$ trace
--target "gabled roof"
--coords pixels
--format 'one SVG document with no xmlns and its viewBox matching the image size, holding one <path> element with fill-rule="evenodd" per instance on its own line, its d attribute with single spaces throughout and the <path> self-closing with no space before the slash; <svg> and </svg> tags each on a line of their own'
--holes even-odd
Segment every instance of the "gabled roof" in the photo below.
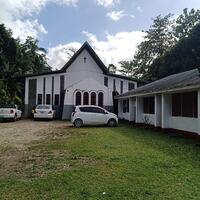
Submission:
<svg viewBox="0 0 200 200">
<path fill-rule="evenodd" d="M 104 74 L 108 74 L 106 73 L 108 72 L 106 66 L 104 64 L 92 48 L 89 44 L 88 42 L 85 42 L 82 46 L 71 58 L 64 66 L 61 70 L 62 71 L 66 71 L 67 69 L 76 59 L 83 51 L 84 50 L 86 49 L 89 53 L 96 63 L 102 70 Z"/>
<path fill-rule="evenodd" d="M 146 84 L 146 82 L 142 80 L 135 78 L 130 77 L 122 75 L 110 73 L 108 70 L 108 69 L 101 60 L 93 49 L 89 44 L 87 41 L 81 46 L 81 47 L 70 59 L 60 70 L 53 71 L 40 73 L 38 74 L 31 74 L 24 76 L 26 77 L 30 77 L 44 75 L 56 74 L 61 73 L 65 73 L 67 69 L 85 49 L 87 50 L 96 63 L 101 69 L 105 75 L 112 76 L 118 78 L 124 79 L 137 82 L 144 84 Z"/>
<path fill-rule="evenodd" d="M 189 71 L 188 71 L 172 75 L 169 76 L 159 80 L 153 82 L 138 88 L 125 93 L 117 96 L 117 98 L 123 98 L 132 96 L 143 95 L 152 93 L 153 94 L 160 93 L 176 89 L 180 89 L 188 87 L 195 87 L 199 86 L 200 88 L 200 76 L 199 71 L 198 69 L 194 69 Z"/>
</svg>

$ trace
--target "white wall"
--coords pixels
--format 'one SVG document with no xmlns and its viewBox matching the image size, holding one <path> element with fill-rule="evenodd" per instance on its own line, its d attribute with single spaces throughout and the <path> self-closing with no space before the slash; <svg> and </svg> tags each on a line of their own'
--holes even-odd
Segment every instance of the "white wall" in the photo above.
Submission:
<svg viewBox="0 0 200 200">
<path fill-rule="evenodd" d="M 104 105 L 109 106 L 109 105 L 112 106 L 112 104 L 110 104 L 109 97 L 113 94 L 109 93 L 109 92 L 108 88 L 101 84 L 93 78 L 89 78 L 71 86 L 66 89 L 65 100 L 64 104 L 67 105 L 74 105 L 75 103 L 75 95 L 77 91 L 79 91 L 83 94 L 84 92 L 88 92 L 90 95 L 93 91 L 94 92 L 98 95 L 98 92 L 103 92 L 104 96 Z M 97 105 L 98 103 L 98 97 L 97 95 L 96 98 Z M 82 98 L 83 100 L 83 97 Z"/>
<path fill-rule="evenodd" d="M 129 112 L 124 113 L 123 110 L 123 99 L 119 99 L 118 102 L 118 115 L 119 119 L 124 119 L 132 122 L 135 121 L 135 98 L 129 98 Z"/>
<path fill-rule="evenodd" d="M 171 94 L 164 94 L 166 93 L 162 94 L 161 104 L 162 104 L 161 114 L 162 112 L 161 116 L 162 120 L 161 118 L 161 127 L 164 128 L 170 128 L 169 119 L 171 116 Z"/>
<path fill-rule="evenodd" d="M 125 112 L 124 114 L 123 109 L 123 99 L 119 99 L 118 102 L 118 115 L 119 119 L 126 120 L 130 121 L 130 100 L 129 103 L 129 112 Z"/>
<path fill-rule="evenodd" d="M 143 113 L 143 98 L 141 97 L 136 97 L 136 123 L 143 123 L 143 116 L 144 118 Z"/>
<path fill-rule="evenodd" d="M 28 104 L 28 96 L 29 84 L 29 80 L 27 77 L 25 80 L 25 104 Z"/>
<path fill-rule="evenodd" d="M 129 98 L 129 120 L 133 122 L 134 120 L 135 122 L 136 114 L 136 109 L 135 104 L 136 100 L 135 97 L 133 98 Z"/>
<path fill-rule="evenodd" d="M 154 123 L 155 127 L 161 127 L 162 119 L 161 111 L 162 107 L 161 102 L 161 96 L 162 95 L 159 94 L 155 95 L 155 125 Z"/>
<path fill-rule="evenodd" d="M 67 70 L 66 72 L 70 73 L 75 72 L 79 72 L 77 73 L 84 72 L 90 72 L 99 73 L 103 73 L 102 71 L 91 56 L 88 52 L 87 50 L 83 50 L 81 53 L 71 65 Z M 84 63 L 84 56 L 86 59 L 86 63 Z"/>
<path fill-rule="evenodd" d="M 199 129 L 199 119 L 197 118 L 180 117 L 171 117 L 173 116 L 169 117 L 169 127 L 175 129 L 186 131 L 198 133 Z"/>
<path fill-rule="evenodd" d="M 169 118 L 169 128 L 171 128 L 185 131 L 194 132 L 200 135 L 200 88 L 198 91 L 198 118 L 182 117 L 175 117 L 170 115 Z"/>
<path fill-rule="evenodd" d="M 52 76 L 47 76 L 46 79 L 46 85 L 45 83 L 46 89 L 45 87 L 46 94 L 51 94 L 52 90 Z"/>
<path fill-rule="evenodd" d="M 155 114 L 151 114 L 143 113 L 142 116 L 142 123 L 147 123 L 148 124 L 155 125 Z M 149 120 L 145 122 L 145 118 Z"/>
</svg>

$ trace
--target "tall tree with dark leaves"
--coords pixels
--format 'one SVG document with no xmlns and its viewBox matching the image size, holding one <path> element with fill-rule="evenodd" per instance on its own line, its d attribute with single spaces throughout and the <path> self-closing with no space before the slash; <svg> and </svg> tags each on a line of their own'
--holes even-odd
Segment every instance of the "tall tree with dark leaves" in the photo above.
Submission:
<svg viewBox="0 0 200 200">
<path fill-rule="evenodd" d="M 12 101 L 16 100 L 20 101 L 20 98 L 17 97 L 22 90 L 22 82 L 18 81 L 18 77 L 28 74 L 33 73 L 38 73 L 46 71 L 50 71 L 51 69 L 47 64 L 45 54 L 45 50 L 38 47 L 38 41 L 37 41 L 30 37 L 27 38 L 25 43 L 21 43 L 18 39 L 13 39 L 11 30 L 7 30 L 3 24 L 0 24 L 0 97 L 1 101 Z"/>
<path fill-rule="evenodd" d="M 168 52 L 164 55 L 154 60 L 154 61 L 151 67 L 153 70 L 152 74 L 154 74 L 157 78 L 158 79 L 165 77 L 172 74 L 178 73 L 189 70 L 199 67 L 200 59 L 200 24 L 197 24 L 192 30 L 188 37 L 183 38 L 174 46 L 170 52 Z"/>
<path fill-rule="evenodd" d="M 178 72 L 182 71 L 188 67 L 183 67 L 184 59 L 184 55 L 182 55 L 181 61 L 183 62 L 182 64 L 175 58 L 171 64 L 174 68 L 169 67 L 170 63 L 164 67 L 162 64 L 165 54 L 168 55 L 174 51 L 174 46 L 177 45 L 177 46 L 182 45 L 182 41 L 189 37 L 193 30 L 200 22 L 200 10 L 191 9 L 189 12 L 188 9 L 184 9 L 182 14 L 181 14 L 175 19 L 173 19 L 171 14 L 164 17 L 158 16 L 153 20 L 153 24 L 148 31 L 145 31 L 146 35 L 143 42 L 138 45 L 138 49 L 135 55 L 133 60 L 129 62 L 125 61 L 120 62 L 121 66 L 121 73 L 132 75 L 131 76 L 143 78 L 144 80 L 153 81 L 159 79 L 159 78 L 174 72 Z M 192 49 L 192 45 L 188 44 L 190 49 Z M 178 62 L 180 66 L 173 64 Z M 197 57 L 192 59 L 195 60 L 198 58 L 198 54 Z M 187 45 L 183 47 L 187 49 Z M 191 61 L 187 55 L 185 56 Z M 190 63 L 190 67 L 194 64 Z M 179 52 L 182 52 L 181 48 Z M 189 64 L 188 59 L 187 63 Z M 179 67 L 182 66 L 182 69 Z M 178 54 L 178 52 L 175 53 Z"/>
<path fill-rule="evenodd" d="M 194 27 L 195 26 L 199 23 L 200 23 L 200 10 L 191 9 L 189 12 L 187 8 L 186 7 L 183 11 L 183 13 L 177 17 L 177 18 L 174 25 L 173 26 L 173 34 L 176 40 L 179 41 L 179 40 L 189 36 L 189 35 Z"/>
<path fill-rule="evenodd" d="M 133 61 L 128 64 L 128 63 L 121 62 L 121 64 L 127 64 L 125 65 L 121 65 L 122 71 L 132 71 L 132 76 L 141 76 L 145 79 L 149 80 L 149 68 L 155 58 L 156 58 L 163 55 L 166 51 L 169 51 L 174 42 L 173 39 L 171 28 L 171 23 L 172 23 L 170 19 L 173 15 L 169 14 L 163 17 L 160 15 L 153 19 L 153 23 L 148 31 L 143 31 L 145 32 L 144 41 L 140 44 L 138 46 L 138 50 L 135 55 Z"/>
</svg>

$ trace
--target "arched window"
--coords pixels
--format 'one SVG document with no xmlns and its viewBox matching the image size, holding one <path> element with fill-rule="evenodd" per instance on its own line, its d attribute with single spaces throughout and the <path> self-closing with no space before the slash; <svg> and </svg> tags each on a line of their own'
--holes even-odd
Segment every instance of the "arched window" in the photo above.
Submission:
<svg viewBox="0 0 200 200">
<path fill-rule="evenodd" d="M 91 94 L 91 105 L 96 105 L 96 94 L 97 93 L 93 92 Z"/>
<path fill-rule="evenodd" d="M 89 96 L 88 92 L 84 92 L 83 99 L 83 105 L 88 105 L 89 103 Z"/>
<path fill-rule="evenodd" d="M 103 107 L 104 101 L 103 103 L 104 98 L 103 100 L 104 96 L 102 92 L 101 91 L 98 95 L 98 106 Z"/>
<path fill-rule="evenodd" d="M 81 105 L 81 92 L 76 92 L 76 105 Z"/>
</svg>

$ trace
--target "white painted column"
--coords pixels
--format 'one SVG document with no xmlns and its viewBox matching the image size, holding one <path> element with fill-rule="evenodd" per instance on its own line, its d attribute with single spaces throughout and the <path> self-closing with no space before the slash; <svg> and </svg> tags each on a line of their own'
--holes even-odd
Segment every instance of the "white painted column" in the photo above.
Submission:
<svg viewBox="0 0 200 200">
<path fill-rule="evenodd" d="M 197 101 L 198 105 L 198 109 L 197 107 L 198 111 L 198 133 L 200 136 L 200 88 L 198 91 L 198 99 Z"/>
<path fill-rule="evenodd" d="M 136 107 L 135 103 L 136 105 L 135 101 L 135 97 L 131 97 L 133 98 L 129 98 L 129 121 L 133 122 L 134 120 L 135 122 L 135 116 L 136 118 L 135 113 L 135 105 Z"/>
<path fill-rule="evenodd" d="M 161 122 L 162 126 L 160 127 L 165 128 L 170 128 L 170 124 L 171 110 L 171 95 L 169 94 L 162 94 L 162 102 L 161 100 L 162 107 L 162 111 L 161 109 L 162 115 L 161 113 L 162 124 Z"/>
<path fill-rule="evenodd" d="M 136 97 L 136 121 L 135 119 L 136 123 L 142 123 L 143 121 L 142 120 L 143 106 L 143 98 L 141 97 Z"/>
<path fill-rule="evenodd" d="M 29 86 L 29 82 L 28 78 L 26 78 L 25 83 L 25 104 L 28 104 L 29 103 L 28 100 Z"/>
<path fill-rule="evenodd" d="M 83 105 L 84 99 L 84 91 L 81 91 L 81 105 Z"/>
<path fill-rule="evenodd" d="M 121 120 L 122 116 L 123 110 L 122 102 L 123 100 L 122 99 L 118 99 L 118 116 Z"/>
<path fill-rule="evenodd" d="M 162 95 L 158 94 L 156 95 L 155 96 L 155 119 L 154 126 L 157 127 L 161 127 L 161 108 L 162 110 L 161 105 L 161 96 Z"/>
</svg>

